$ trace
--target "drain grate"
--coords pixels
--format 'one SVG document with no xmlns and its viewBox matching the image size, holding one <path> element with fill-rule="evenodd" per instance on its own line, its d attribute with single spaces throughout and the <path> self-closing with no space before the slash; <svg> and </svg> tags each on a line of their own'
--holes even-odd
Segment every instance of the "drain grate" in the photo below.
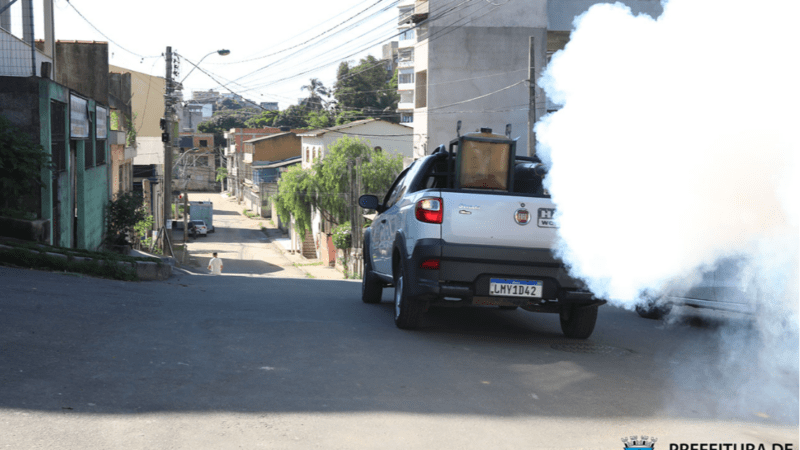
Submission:
<svg viewBox="0 0 800 450">
<path fill-rule="evenodd" d="M 573 353 L 595 354 L 617 356 L 623 356 L 633 353 L 629 350 L 603 345 L 587 343 L 555 343 L 550 346 L 555 350 Z"/>
</svg>

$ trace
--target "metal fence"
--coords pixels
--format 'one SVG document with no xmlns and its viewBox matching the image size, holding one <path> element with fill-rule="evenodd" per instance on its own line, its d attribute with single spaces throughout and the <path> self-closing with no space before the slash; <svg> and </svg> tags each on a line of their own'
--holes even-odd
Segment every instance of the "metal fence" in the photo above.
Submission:
<svg viewBox="0 0 800 450">
<path fill-rule="evenodd" d="M 41 62 L 50 60 L 36 51 L 34 33 L 33 0 L 20 0 L 12 2 L 8 0 L 0 0 L 0 76 L 12 76 L 25 77 L 37 75 L 37 68 Z"/>
</svg>

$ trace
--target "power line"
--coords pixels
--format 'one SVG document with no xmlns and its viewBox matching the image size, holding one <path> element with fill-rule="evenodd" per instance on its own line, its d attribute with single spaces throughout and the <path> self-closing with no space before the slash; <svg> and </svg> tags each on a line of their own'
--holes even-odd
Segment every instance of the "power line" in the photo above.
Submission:
<svg viewBox="0 0 800 450">
<path fill-rule="evenodd" d="M 112 43 L 121 49 L 135 56 L 142 58 L 142 59 L 157 58 L 162 56 L 144 56 L 127 49 L 118 43 L 113 40 L 101 31 L 92 23 L 72 4 L 70 0 L 66 0 L 67 4 L 89 25 L 96 31 L 110 42 Z"/>
</svg>

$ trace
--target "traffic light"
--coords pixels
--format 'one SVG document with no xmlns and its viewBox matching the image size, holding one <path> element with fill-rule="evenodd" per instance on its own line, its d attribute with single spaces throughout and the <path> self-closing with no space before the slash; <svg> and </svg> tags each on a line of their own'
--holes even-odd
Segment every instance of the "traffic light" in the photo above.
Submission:
<svg viewBox="0 0 800 450">
<path fill-rule="evenodd" d="M 166 131 L 167 125 L 166 119 L 164 118 L 160 118 L 160 129 L 161 127 L 162 131 Z"/>
</svg>

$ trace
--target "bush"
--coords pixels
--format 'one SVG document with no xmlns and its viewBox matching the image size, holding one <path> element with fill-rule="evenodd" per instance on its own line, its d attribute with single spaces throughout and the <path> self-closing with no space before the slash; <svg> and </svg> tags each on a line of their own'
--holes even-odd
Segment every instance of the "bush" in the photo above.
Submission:
<svg viewBox="0 0 800 450">
<path fill-rule="evenodd" d="M 334 246 L 339 249 L 344 249 L 352 247 L 352 243 L 351 226 L 350 222 L 346 222 L 342 224 L 337 226 L 333 229 L 332 236 Z"/>
</svg>

